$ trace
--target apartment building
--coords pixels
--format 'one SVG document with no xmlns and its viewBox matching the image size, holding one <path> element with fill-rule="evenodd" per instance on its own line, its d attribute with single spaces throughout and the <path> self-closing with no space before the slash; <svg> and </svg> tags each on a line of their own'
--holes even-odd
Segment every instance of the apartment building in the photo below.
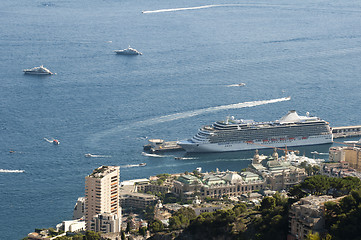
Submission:
<svg viewBox="0 0 361 240">
<path fill-rule="evenodd" d="M 105 216 L 109 217 L 110 215 L 115 219 L 121 218 L 121 209 L 119 203 L 119 166 L 101 166 L 93 171 L 91 174 L 85 177 L 85 218 L 87 230 L 97 231 L 95 220 L 94 222 L 94 216 L 101 214 L 108 214 Z M 119 230 L 121 227 L 115 227 L 111 229 Z"/>
</svg>

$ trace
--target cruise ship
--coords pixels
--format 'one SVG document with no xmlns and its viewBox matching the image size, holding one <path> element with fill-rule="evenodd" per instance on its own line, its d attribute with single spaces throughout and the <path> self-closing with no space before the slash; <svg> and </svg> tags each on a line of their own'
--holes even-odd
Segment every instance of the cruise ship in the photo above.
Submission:
<svg viewBox="0 0 361 240">
<path fill-rule="evenodd" d="M 180 146 L 188 152 L 223 152 L 249 150 L 266 148 L 302 146 L 324 144 L 333 143 L 333 135 L 329 123 L 317 117 L 311 116 L 307 112 L 306 116 L 299 116 L 295 110 L 291 110 L 279 120 L 268 122 L 256 122 L 252 120 L 236 120 L 234 117 L 228 118 L 224 121 L 217 121 L 211 126 L 203 126 L 195 136 L 191 139 L 177 142 Z"/>
</svg>

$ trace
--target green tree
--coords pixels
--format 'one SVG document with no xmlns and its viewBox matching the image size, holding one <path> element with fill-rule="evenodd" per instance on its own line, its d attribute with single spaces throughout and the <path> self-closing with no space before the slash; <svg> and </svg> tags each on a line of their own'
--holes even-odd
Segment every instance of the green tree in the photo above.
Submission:
<svg viewBox="0 0 361 240">
<path fill-rule="evenodd" d="M 333 239 L 337 240 L 340 239 L 348 239 L 352 240 L 360 239 L 359 234 L 359 228 L 361 220 L 361 190 L 354 190 L 347 196 L 343 198 L 338 202 L 325 202 L 325 212 L 326 228 L 329 232 Z"/>
<path fill-rule="evenodd" d="M 272 197 L 264 197 L 266 198 L 262 198 L 264 199 L 262 200 L 260 209 L 263 210 L 273 210 L 275 208 L 276 204 L 276 199 Z"/>
<path fill-rule="evenodd" d="M 73 236 L 72 235 L 72 240 L 83 240 L 83 236 L 85 236 L 81 234 L 77 234 Z"/>
<path fill-rule="evenodd" d="M 321 238 L 318 232 L 314 233 L 312 233 L 311 231 L 307 234 L 306 239 L 309 240 L 321 240 Z"/>
<path fill-rule="evenodd" d="M 97 233 L 93 231 L 86 231 L 85 236 L 85 240 L 100 240 L 101 238 L 100 233 Z"/>
<path fill-rule="evenodd" d="M 164 226 L 162 222 L 159 220 L 154 220 L 150 225 L 149 227 L 151 232 L 156 233 L 154 232 L 159 232 L 164 230 Z"/>
<path fill-rule="evenodd" d="M 147 228 L 145 227 L 139 227 L 139 234 L 143 236 L 144 238 L 146 236 Z"/>
<path fill-rule="evenodd" d="M 175 212 L 169 220 L 169 227 L 172 229 L 181 229 L 187 227 L 190 223 L 190 221 L 196 218 L 196 216 L 195 212 L 192 208 L 186 207 L 188 208 L 182 208 Z"/>
</svg>

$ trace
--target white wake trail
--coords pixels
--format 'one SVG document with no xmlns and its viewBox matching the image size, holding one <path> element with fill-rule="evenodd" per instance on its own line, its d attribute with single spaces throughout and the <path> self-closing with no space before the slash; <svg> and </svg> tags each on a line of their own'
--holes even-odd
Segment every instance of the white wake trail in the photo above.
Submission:
<svg viewBox="0 0 361 240">
<path fill-rule="evenodd" d="M 166 9 L 153 10 L 147 11 L 143 11 L 141 12 L 146 14 L 149 13 L 153 13 L 170 12 L 178 11 L 193 10 L 202 9 L 215 7 L 228 6 L 228 4 L 226 5 L 208 5 L 193 7 L 180 8 Z"/>
<path fill-rule="evenodd" d="M 242 4 L 221 4 L 207 5 L 191 7 L 175 8 L 167 9 L 149 10 L 145 10 L 141 12 L 144 14 L 154 13 L 171 12 L 179 11 L 194 10 L 205 9 L 209 8 L 222 7 L 275 7 L 280 8 L 288 7 L 287 5 L 283 5 L 263 4 L 249 4 L 246 3 Z"/>
<path fill-rule="evenodd" d="M 187 118 L 188 118 L 202 114 L 219 111 L 221 110 L 236 109 L 251 107 L 286 101 L 290 101 L 291 97 L 286 97 L 282 98 L 266 100 L 254 101 L 225 105 L 196 110 L 178 113 L 157 117 L 141 121 L 136 121 L 131 124 L 127 125 L 122 124 L 114 128 L 110 129 L 97 133 L 92 136 L 90 140 L 93 144 L 101 138 L 114 133 L 135 128 L 144 127 L 166 122 Z"/>
<path fill-rule="evenodd" d="M 4 169 L 0 169 L 0 173 L 22 173 L 26 171 L 24 170 L 12 170 Z"/>
<path fill-rule="evenodd" d="M 154 118 L 141 121 L 137 122 L 137 125 L 146 126 L 153 124 L 167 122 L 191 117 L 206 113 L 218 111 L 222 110 L 235 109 L 243 108 L 247 107 L 251 107 L 273 103 L 285 101 L 289 101 L 292 97 L 284 97 L 286 98 L 282 98 L 267 100 L 255 101 L 239 103 L 227 105 L 212 107 L 208 108 L 185 112 L 172 114 Z"/>
</svg>

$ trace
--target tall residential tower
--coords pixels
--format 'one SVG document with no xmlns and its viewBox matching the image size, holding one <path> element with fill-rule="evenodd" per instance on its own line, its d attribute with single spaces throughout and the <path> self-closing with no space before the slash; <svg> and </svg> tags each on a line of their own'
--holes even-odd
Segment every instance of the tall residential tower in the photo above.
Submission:
<svg viewBox="0 0 361 240">
<path fill-rule="evenodd" d="M 94 172 L 85 177 L 85 197 L 86 201 L 85 208 L 85 218 L 87 230 L 97 231 L 104 231 L 105 228 L 102 228 L 102 226 L 98 226 L 97 222 L 93 218 L 103 214 L 112 215 L 117 221 L 111 223 L 112 227 L 110 232 L 119 232 L 120 230 L 121 209 L 119 205 L 119 166 L 102 166 L 92 171 Z"/>
</svg>

